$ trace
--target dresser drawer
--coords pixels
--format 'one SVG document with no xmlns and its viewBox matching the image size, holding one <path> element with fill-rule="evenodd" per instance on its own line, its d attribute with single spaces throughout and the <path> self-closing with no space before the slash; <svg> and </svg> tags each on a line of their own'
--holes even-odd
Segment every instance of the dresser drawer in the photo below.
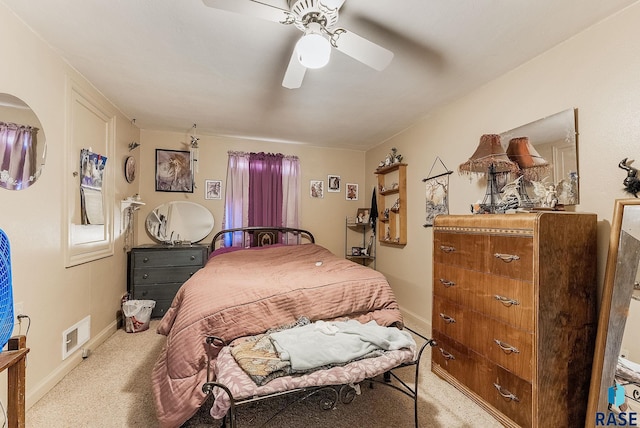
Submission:
<svg viewBox="0 0 640 428">
<path fill-rule="evenodd" d="M 207 250 L 200 247 L 194 248 L 181 248 L 171 249 L 171 248 L 156 250 L 156 249 L 145 251 L 136 251 L 132 254 L 134 266 L 139 267 L 145 266 L 150 267 L 181 266 L 195 266 L 200 267 L 204 265 Z"/>
<path fill-rule="evenodd" d="M 501 276 L 528 281 L 533 281 L 533 253 L 533 237 L 521 237 L 492 235 L 489 239 L 489 244 L 487 254 L 487 272 Z"/>
<path fill-rule="evenodd" d="M 491 405 L 522 427 L 532 427 L 532 384 L 518 377 L 506 370 L 489 362 L 487 365 L 487 370 L 479 371 L 481 374 L 480 382 L 484 382 L 479 387 L 477 392 Z"/>
<path fill-rule="evenodd" d="M 469 351 L 467 347 L 458 343 L 439 331 L 434 329 L 432 335 L 436 342 L 436 346 L 432 347 L 432 364 L 437 365 L 454 377 L 466 384 L 465 380 L 472 380 L 475 376 L 475 372 L 473 364 L 469 356 Z"/>
<path fill-rule="evenodd" d="M 533 341 L 533 334 L 513 327 L 475 312 L 467 312 L 465 316 L 466 324 L 473 326 L 473 333 L 468 335 L 469 339 L 469 347 L 476 352 L 484 356 L 491 361 L 507 369 L 522 378 L 530 382 L 533 377 L 532 363 Z"/>
<path fill-rule="evenodd" d="M 462 268 L 455 266 L 451 266 L 440 263 L 433 263 L 433 294 L 466 306 L 469 306 L 480 297 L 484 294 L 483 285 L 484 275 L 480 272 Z"/>
<path fill-rule="evenodd" d="M 516 328 L 530 332 L 534 332 L 534 285 L 530 282 L 492 275 L 485 274 L 482 281 L 483 287 L 483 294 L 477 299 L 471 302 L 469 306 L 477 311 L 487 315 L 488 317 L 497 319 Z"/>
<path fill-rule="evenodd" d="M 456 233 L 438 232 L 434 232 L 434 242 L 433 259 L 435 263 L 441 263 L 473 270 L 484 271 L 483 260 L 483 256 L 486 251 L 486 236 L 480 235 L 468 235 Z"/>
<path fill-rule="evenodd" d="M 465 318 L 466 314 L 464 308 L 450 301 L 434 296 L 433 307 L 433 329 L 437 330 L 451 338 L 462 343 L 467 343 L 469 328 L 465 323 Z"/>
<path fill-rule="evenodd" d="M 142 268 L 135 268 L 133 271 L 133 280 L 136 288 L 141 285 L 148 284 L 161 284 L 179 282 L 183 283 L 193 275 L 200 268 L 197 266 L 188 266 L 186 267 L 182 267 Z"/>
</svg>

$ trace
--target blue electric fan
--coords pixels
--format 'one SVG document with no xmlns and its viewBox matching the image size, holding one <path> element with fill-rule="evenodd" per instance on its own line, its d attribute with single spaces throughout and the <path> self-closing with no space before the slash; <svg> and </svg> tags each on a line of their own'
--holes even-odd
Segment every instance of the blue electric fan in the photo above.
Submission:
<svg viewBox="0 0 640 428">
<path fill-rule="evenodd" d="M 13 307 L 12 284 L 11 267 L 9 239 L 2 229 L 0 229 L 0 352 L 4 347 L 12 335 L 14 324 L 14 312 Z"/>
</svg>

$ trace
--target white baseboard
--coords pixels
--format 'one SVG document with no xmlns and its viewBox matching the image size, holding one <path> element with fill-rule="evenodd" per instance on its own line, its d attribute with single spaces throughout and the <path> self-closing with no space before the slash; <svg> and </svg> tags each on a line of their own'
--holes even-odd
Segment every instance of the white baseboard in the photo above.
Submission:
<svg viewBox="0 0 640 428">
<path fill-rule="evenodd" d="M 38 384 L 34 386 L 29 386 L 28 390 L 25 397 L 25 408 L 28 409 L 39 400 L 59 382 L 74 368 L 82 362 L 82 351 L 79 349 L 60 364 L 60 366 Z M 93 338 L 86 343 L 82 348 L 94 349 L 108 339 L 117 329 L 117 320 L 115 320 Z"/>
</svg>

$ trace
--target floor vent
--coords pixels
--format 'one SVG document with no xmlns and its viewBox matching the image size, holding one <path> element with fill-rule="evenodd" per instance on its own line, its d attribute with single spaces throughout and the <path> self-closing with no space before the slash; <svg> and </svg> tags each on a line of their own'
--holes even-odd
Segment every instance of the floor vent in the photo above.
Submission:
<svg viewBox="0 0 640 428">
<path fill-rule="evenodd" d="M 62 359 L 64 360 L 90 339 L 90 316 L 88 316 L 82 320 L 63 332 L 62 335 Z"/>
</svg>

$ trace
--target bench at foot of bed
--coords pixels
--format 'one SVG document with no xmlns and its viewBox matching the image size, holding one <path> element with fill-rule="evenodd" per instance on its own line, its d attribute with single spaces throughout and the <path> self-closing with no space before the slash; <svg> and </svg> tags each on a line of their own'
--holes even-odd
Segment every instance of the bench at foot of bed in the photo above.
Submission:
<svg viewBox="0 0 640 428">
<path fill-rule="evenodd" d="M 212 417 L 222 420 L 222 427 L 237 428 L 237 407 L 242 405 L 298 393 L 299 397 L 277 411 L 267 422 L 271 420 L 290 406 L 303 401 L 312 396 L 323 394 L 320 399 L 320 408 L 327 410 L 335 408 L 338 403 L 349 404 L 359 393 L 360 384 L 370 385 L 379 384 L 392 388 L 408 396 L 414 403 L 414 424 L 418 428 L 418 391 L 421 355 L 427 346 L 435 346 L 435 341 L 407 328 L 412 333 L 425 341 L 419 349 L 390 351 L 381 356 L 354 361 L 343 366 L 329 368 L 298 376 L 285 376 L 277 378 L 261 386 L 256 385 L 235 361 L 228 348 L 221 339 L 214 337 L 207 338 L 207 345 L 221 348 L 215 361 L 207 365 L 214 371 L 216 381 L 212 381 L 213 377 L 208 371 L 207 381 L 201 389 L 215 398 L 210 412 Z M 415 367 L 413 386 L 403 381 L 394 371 L 407 366 Z M 213 355 L 209 349 L 208 355 Z"/>
</svg>

